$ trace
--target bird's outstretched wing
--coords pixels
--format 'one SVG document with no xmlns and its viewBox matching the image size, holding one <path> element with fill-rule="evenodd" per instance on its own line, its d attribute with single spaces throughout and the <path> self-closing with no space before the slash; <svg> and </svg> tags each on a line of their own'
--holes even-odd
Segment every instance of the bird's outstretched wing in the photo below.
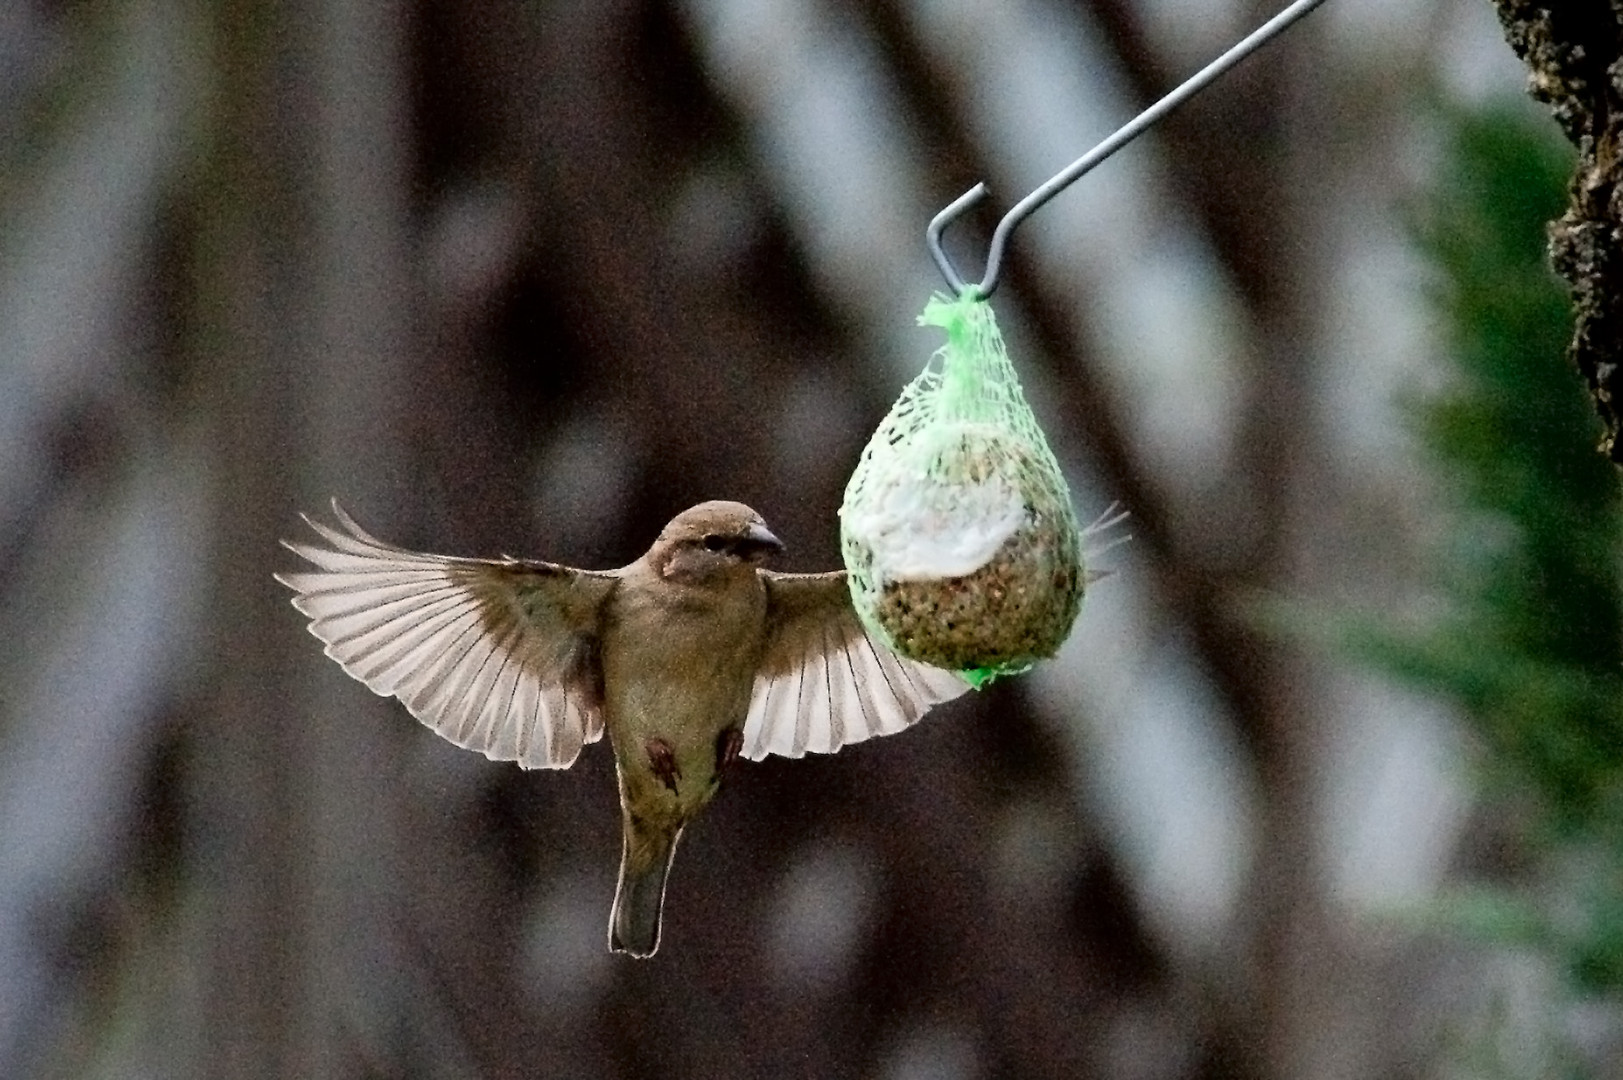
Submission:
<svg viewBox="0 0 1623 1080">
<path fill-rule="evenodd" d="M 493 760 L 515 760 L 525 768 L 565 768 L 603 732 L 600 667 L 596 648 L 598 612 L 618 581 L 614 574 L 582 571 L 543 562 L 465 559 L 412 552 L 376 539 L 359 527 L 334 501 L 339 530 L 305 517 L 326 544 L 282 542 L 319 569 L 274 575 L 298 593 L 292 604 L 312 619 L 308 629 L 326 644 L 325 652 L 376 694 L 396 696 L 420 721 L 456 745 L 480 751 Z"/>
<path fill-rule="evenodd" d="M 768 593 L 767 638 L 744 727 L 742 756 L 758 760 L 772 754 L 798 758 L 808 752 L 827 753 L 874 736 L 899 732 L 919 719 L 931 706 L 963 694 L 970 686 L 958 674 L 903 658 L 867 633 L 852 605 L 845 573 L 789 574 L 760 571 Z"/>
</svg>

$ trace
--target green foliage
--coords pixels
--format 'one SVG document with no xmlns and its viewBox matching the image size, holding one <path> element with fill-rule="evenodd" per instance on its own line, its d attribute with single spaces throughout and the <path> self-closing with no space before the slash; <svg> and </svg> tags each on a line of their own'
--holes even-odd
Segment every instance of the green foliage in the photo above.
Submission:
<svg viewBox="0 0 1623 1080">
<path fill-rule="evenodd" d="M 1448 537 L 1436 571 L 1446 614 L 1423 630 L 1357 631 L 1355 645 L 1364 656 L 1417 687 L 1453 699 L 1478 734 L 1489 791 L 1528 810 L 1527 838 L 1535 864 L 1552 869 L 1543 883 L 1562 894 L 1561 903 L 1545 902 L 1541 938 L 1579 986 L 1592 990 L 1623 988 L 1623 507 L 1617 470 L 1595 450 L 1601 428 L 1577 373 L 1565 357 L 1572 319 L 1564 291 L 1547 266 L 1545 227 L 1563 208 L 1572 158 L 1553 133 L 1511 111 L 1450 114 L 1448 162 L 1422 213 L 1418 236 L 1435 274 L 1433 297 L 1453 368 L 1447 390 L 1418 404 L 1414 414 L 1422 443 L 1448 495 Z"/>
<path fill-rule="evenodd" d="M 1499 767 L 1518 773 L 1560 825 L 1582 829 L 1609 801 L 1623 771 L 1623 510 L 1616 470 L 1593 449 L 1600 427 L 1577 375 L 1564 358 L 1571 320 L 1565 295 L 1547 265 L 1544 223 L 1561 213 L 1569 160 L 1552 138 L 1508 113 L 1455 116 L 1450 161 L 1421 225 L 1421 241 L 1437 272 L 1435 299 L 1456 369 L 1453 387 L 1417 411 L 1422 440 L 1457 498 L 1458 525 L 1441 573 L 1452 616 L 1403 662 L 1402 649 L 1389 656 L 1397 668 L 1455 696 L 1478 727 Z"/>
</svg>

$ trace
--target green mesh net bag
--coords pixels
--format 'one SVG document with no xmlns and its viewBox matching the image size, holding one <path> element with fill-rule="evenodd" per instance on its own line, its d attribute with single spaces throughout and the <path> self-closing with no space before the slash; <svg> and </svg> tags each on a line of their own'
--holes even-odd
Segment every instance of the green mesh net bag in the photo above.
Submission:
<svg viewBox="0 0 1623 1080">
<path fill-rule="evenodd" d="M 1028 669 L 1035 660 L 1055 654 L 1078 615 L 1085 585 L 1080 533 L 1061 471 L 1020 389 L 988 303 L 936 295 L 925 308 L 919 323 L 945 328 L 948 338 L 921 374 L 907 386 L 868 443 L 846 489 L 840 513 L 842 550 L 855 607 L 867 626 L 905 657 L 964 673 L 974 683 Z"/>
</svg>

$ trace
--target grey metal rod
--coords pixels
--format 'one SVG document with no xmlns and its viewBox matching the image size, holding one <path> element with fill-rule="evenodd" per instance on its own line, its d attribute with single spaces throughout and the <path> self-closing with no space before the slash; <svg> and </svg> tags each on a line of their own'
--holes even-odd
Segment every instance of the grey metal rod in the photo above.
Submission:
<svg viewBox="0 0 1623 1080">
<path fill-rule="evenodd" d="M 988 253 L 983 280 L 974 286 L 966 283 L 946 254 L 940 237 L 947 226 L 990 194 L 984 183 L 978 183 L 934 216 L 926 230 L 926 241 L 931 254 L 951 288 L 960 295 L 972 288 L 981 300 L 990 297 L 998 283 L 1005 249 L 1015 228 L 1042 205 L 1149 128 L 1281 32 L 1322 4 L 1325 0 L 1297 0 L 1013 206 L 996 225 Z"/>
</svg>

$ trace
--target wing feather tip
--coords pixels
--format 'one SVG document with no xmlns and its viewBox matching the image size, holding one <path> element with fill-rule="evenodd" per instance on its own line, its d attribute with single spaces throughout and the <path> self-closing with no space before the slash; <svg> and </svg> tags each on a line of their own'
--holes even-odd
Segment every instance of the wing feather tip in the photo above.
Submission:
<svg viewBox="0 0 1623 1080">
<path fill-rule="evenodd" d="M 571 709 L 567 698 L 560 716 L 537 688 L 519 688 L 533 673 L 514 674 L 534 663 L 551 672 L 546 679 L 568 679 L 576 664 L 563 659 L 582 647 L 579 628 L 570 628 L 571 642 L 527 643 L 528 620 L 516 610 L 501 613 L 514 623 L 500 640 L 456 654 L 465 633 L 449 633 L 463 621 L 457 604 L 446 605 L 442 595 L 447 589 L 462 593 L 477 606 L 492 602 L 446 572 L 454 567 L 481 562 L 411 552 L 371 536 L 333 496 L 330 503 L 337 528 L 300 511 L 299 516 L 319 540 L 277 540 L 285 548 L 314 566 L 308 570 L 271 572 L 274 580 L 293 591 L 292 605 L 310 620 L 305 629 L 323 644 L 323 653 L 374 694 L 398 699 L 417 720 L 453 745 L 479 751 L 492 761 L 515 761 L 523 768 L 566 768 L 577 760 L 585 744 L 603 737 L 600 712 L 592 708 Z M 551 577 L 562 577 L 565 569 L 538 563 Z M 434 640 L 443 633 L 444 654 L 433 653 Z M 427 622 L 439 623 L 449 609 L 453 617 L 429 631 Z M 499 658 L 494 677 L 484 666 Z"/>
</svg>

